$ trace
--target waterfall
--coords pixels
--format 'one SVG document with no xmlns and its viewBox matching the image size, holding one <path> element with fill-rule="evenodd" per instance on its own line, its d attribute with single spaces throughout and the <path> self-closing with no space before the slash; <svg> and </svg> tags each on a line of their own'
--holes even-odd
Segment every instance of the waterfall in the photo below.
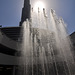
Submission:
<svg viewBox="0 0 75 75">
<path fill-rule="evenodd" d="M 38 7 L 37 12 L 37 13 L 35 12 L 33 8 L 31 10 L 31 17 L 30 22 L 28 19 L 23 23 L 22 28 L 22 33 L 23 35 L 22 40 L 21 53 L 21 57 L 20 61 L 21 65 L 19 66 L 21 66 L 21 70 L 20 70 L 21 72 L 17 75 L 21 74 L 19 75 L 75 75 L 75 71 L 74 73 L 75 68 L 75 64 L 72 52 L 73 48 L 72 49 L 72 44 L 69 37 L 66 29 L 66 25 L 63 20 L 62 18 L 58 18 L 58 16 L 56 15 L 54 10 L 52 8 L 50 11 L 50 20 L 48 20 L 48 18 L 46 14 L 46 10 L 44 9 L 43 9 L 42 13 Z M 51 22 L 48 22 L 49 21 Z"/>
</svg>

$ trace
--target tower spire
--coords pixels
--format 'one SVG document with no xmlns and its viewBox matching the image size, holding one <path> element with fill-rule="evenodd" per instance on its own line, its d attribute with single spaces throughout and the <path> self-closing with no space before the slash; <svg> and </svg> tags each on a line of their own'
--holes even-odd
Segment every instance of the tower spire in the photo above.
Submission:
<svg viewBox="0 0 75 75">
<path fill-rule="evenodd" d="M 20 25 L 21 26 L 23 25 L 21 24 L 25 21 L 27 20 L 25 19 L 30 19 L 30 8 L 31 8 L 30 4 L 30 0 L 24 0 L 24 5 L 22 9 L 22 13 Z"/>
<path fill-rule="evenodd" d="M 30 0 L 24 0 L 24 7 L 28 4 L 29 5 L 30 4 Z"/>
</svg>

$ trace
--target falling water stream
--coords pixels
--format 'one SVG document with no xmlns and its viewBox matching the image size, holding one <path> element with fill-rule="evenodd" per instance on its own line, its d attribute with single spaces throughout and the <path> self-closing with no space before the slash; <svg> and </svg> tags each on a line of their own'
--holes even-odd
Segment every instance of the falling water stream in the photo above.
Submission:
<svg viewBox="0 0 75 75">
<path fill-rule="evenodd" d="M 66 30 L 66 25 L 63 20 L 62 18 L 58 18 L 53 9 L 50 10 L 50 22 L 48 22 L 48 17 L 46 16 L 46 12 L 44 8 L 42 13 L 38 7 L 38 9 L 37 14 L 33 9 L 32 7 L 31 13 L 31 17 L 30 21 L 28 20 L 25 21 L 22 26 L 23 35 L 22 42 L 21 53 L 22 57 L 20 61 L 20 63 L 23 63 L 19 66 L 22 67 L 19 69 L 21 69 L 18 75 L 20 74 L 21 75 L 75 75 L 75 71 L 74 73 L 75 68 L 73 55 L 71 51 L 72 51 L 72 44 Z"/>
</svg>

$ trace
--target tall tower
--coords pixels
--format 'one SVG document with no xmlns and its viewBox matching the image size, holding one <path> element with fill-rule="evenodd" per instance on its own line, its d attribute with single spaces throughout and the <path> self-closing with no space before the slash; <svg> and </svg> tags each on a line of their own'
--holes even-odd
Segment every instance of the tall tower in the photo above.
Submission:
<svg viewBox="0 0 75 75">
<path fill-rule="evenodd" d="M 24 0 L 24 7 L 22 9 L 22 14 L 21 19 L 20 26 L 22 26 L 22 24 L 25 20 L 26 22 L 26 19 L 30 19 L 30 8 L 31 8 L 30 4 L 30 0 Z"/>
</svg>

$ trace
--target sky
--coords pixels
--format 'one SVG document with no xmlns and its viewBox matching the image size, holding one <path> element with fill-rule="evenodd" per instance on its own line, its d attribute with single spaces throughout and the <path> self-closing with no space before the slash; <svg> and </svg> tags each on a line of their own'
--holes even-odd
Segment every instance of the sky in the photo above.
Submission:
<svg viewBox="0 0 75 75">
<path fill-rule="evenodd" d="M 44 3 L 46 7 L 47 13 L 49 16 L 50 10 L 51 8 L 55 10 L 55 11 L 58 16 L 63 18 L 65 23 L 67 24 L 67 29 L 69 34 L 73 33 L 75 30 L 75 0 L 40 0 L 40 1 L 44 2 Z M 19 26 L 19 22 L 21 21 L 21 15 L 22 11 L 23 3 L 24 0 L 0 0 L 0 25 L 4 26 L 2 27 L 6 27 L 13 26 L 11 27 L 15 26 Z M 39 1 L 39 0 L 31 0 L 31 6 L 33 7 L 36 2 Z"/>
</svg>

